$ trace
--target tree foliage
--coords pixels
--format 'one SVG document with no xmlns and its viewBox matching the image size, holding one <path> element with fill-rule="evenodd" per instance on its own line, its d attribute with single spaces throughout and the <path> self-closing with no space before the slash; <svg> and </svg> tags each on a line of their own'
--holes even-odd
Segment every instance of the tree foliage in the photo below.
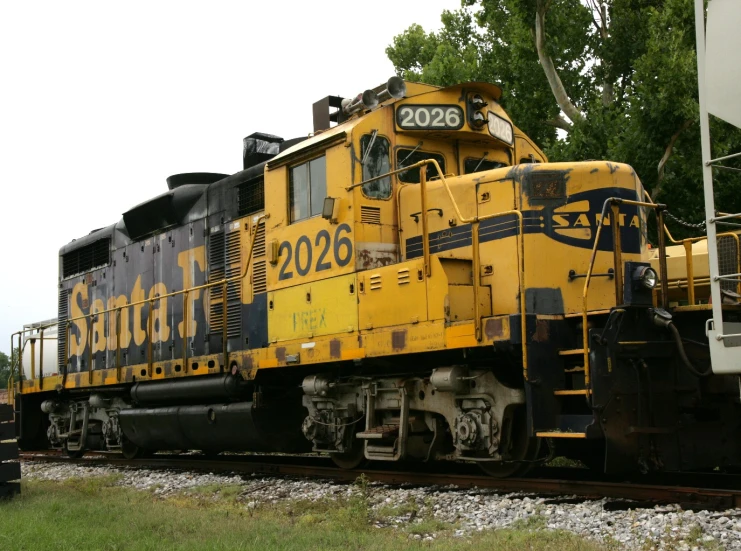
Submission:
<svg viewBox="0 0 741 551">
<path fill-rule="evenodd" d="M 502 103 L 518 126 L 540 144 L 552 161 L 604 159 L 630 163 L 656 200 L 667 203 L 672 214 L 693 221 L 703 220 L 702 184 L 693 0 L 462 0 L 461 10 L 442 12 L 442 30 L 429 33 L 416 24 L 394 38 L 386 52 L 401 77 L 443 86 L 465 81 L 486 81 L 500 84 L 504 90 Z M 722 171 L 716 173 L 717 208 L 730 212 L 741 212 L 741 173 Z M 711 126 L 715 157 L 741 150 L 741 131 L 713 118 Z M 676 234 L 685 235 L 682 227 L 672 227 Z"/>
<path fill-rule="evenodd" d="M 0 390 L 5 390 L 7 387 L 8 381 L 10 374 L 10 359 L 6 353 L 0 352 Z"/>
</svg>

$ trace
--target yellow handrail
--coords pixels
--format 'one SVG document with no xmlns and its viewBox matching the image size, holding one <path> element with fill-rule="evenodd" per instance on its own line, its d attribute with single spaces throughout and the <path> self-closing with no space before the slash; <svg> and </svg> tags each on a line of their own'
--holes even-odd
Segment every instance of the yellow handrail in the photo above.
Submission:
<svg viewBox="0 0 741 551">
<path fill-rule="evenodd" d="M 656 210 L 660 227 L 665 227 L 663 220 L 663 212 L 667 206 L 661 204 L 642 202 L 613 197 L 608 199 L 603 203 L 602 215 L 597 230 L 583 290 L 582 332 L 585 384 L 587 395 L 591 394 L 590 385 L 590 377 L 589 354 L 590 350 L 588 334 L 588 292 L 599 244 L 602 229 L 605 224 L 606 211 L 609 204 L 612 208 L 611 228 L 613 233 L 613 259 L 616 282 L 616 306 L 622 302 L 622 255 L 618 214 L 620 205 L 631 205 L 639 207 L 648 207 Z M 659 231 L 660 277 L 662 285 L 662 302 L 666 305 L 668 290 L 665 246 L 663 234 Z"/>
<path fill-rule="evenodd" d="M 689 305 L 695 305 L 695 294 L 694 289 L 695 285 L 694 270 L 694 266 L 692 252 L 692 247 L 693 243 L 707 240 L 707 236 L 703 236 L 687 238 L 680 240 L 675 239 L 664 223 L 664 232 L 671 242 L 678 245 L 683 245 L 685 249 L 685 260 L 687 276 L 687 292 Z M 736 258 L 737 272 L 741 272 L 741 245 L 738 234 L 733 232 L 716 233 L 716 239 L 722 237 L 731 237 L 735 239 L 736 243 Z M 652 204 L 653 202 L 648 192 L 644 188 L 644 194 Z M 737 285 L 737 292 L 741 292 L 741 281 Z M 675 287 L 682 288 L 679 284 Z M 724 216 L 732 216 L 727 214 Z M 725 215 L 721 212 L 720 215 Z"/>
</svg>

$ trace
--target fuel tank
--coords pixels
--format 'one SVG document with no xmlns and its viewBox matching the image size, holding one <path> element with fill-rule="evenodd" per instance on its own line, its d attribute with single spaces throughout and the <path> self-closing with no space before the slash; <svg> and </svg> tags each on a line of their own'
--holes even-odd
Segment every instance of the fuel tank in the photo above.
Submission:
<svg viewBox="0 0 741 551">
<path fill-rule="evenodd" d="M 254 407 L 253 402 L 244 401 L 225 404 L 174 406 L 151 408 L 137 408 L 120 410 L 119 421 L 123 432 L 130 441 L 141 448 L 151 450 L 202 450 L 215 452 L 228 451 L 294 452 L 310 451 L 310 445 L 300 430 L 305 411 L 300 407 L 293 408 L 275 407 Z"/>
</svg>

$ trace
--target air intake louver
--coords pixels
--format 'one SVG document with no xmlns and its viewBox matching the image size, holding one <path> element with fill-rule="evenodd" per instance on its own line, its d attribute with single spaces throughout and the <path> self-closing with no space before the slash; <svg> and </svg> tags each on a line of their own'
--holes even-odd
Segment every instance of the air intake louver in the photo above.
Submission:
<svg viewBox="0 0 741 551">
<path fill-rule="evenodd" d="M 66 330 L 66 321 L 68 316 L 69 296 L 68 290 L 64 289 L 59 291 L 58 314 L 58 365 L 59 373 L 62 373 L 65 368 L 68 359 L 65 356 L 65 346 L 67 333 Z"/>
<path fill-rule="evenodd" d="M 99 240 L 63 255 L 63 278 L 66 278 L 89 271 L 93 269 L 110 264 L 110 239 L 107 238 Z"/>
<path fill-rule="evenodd" d="M 371 224 L 381 224 L 380 208 L 378 207 L 361 206 L 361 222 Z"/>
<path fill-rule="evenodd" d="M 264 179 L 261 177 L 241 184 L 237 186 L 238 192 L 238 216 L 242 216 L 264 210 L 265 206 L 264 189 Z"/>
<path fill-rule="evenodd" d="M 253 272 L 253 294 L 257 294 L 266 292 L 267 288 L 266 267 L 266 261 L 260 261 L 254 263 Z"/>
</svg>

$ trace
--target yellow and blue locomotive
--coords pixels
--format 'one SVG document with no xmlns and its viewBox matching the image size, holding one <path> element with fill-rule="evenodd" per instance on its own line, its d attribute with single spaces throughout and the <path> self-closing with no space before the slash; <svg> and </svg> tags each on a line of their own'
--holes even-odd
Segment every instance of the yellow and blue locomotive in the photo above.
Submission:
<svg viewBox="0 0 741 551">
<path fill-rule="evenodd" d="M 25 377 L 13 387 L 22 449 L 61 448 L 76 456 L 87 450 L 120 450 L 128 456 L 161 450 L 324 452 L 342 467 L 353 468 L 365 461 L 463 461 L 476 463 L 493 476 L 516 475 L 557 451 L 609 472 L 637 469 L 684 470 L 739 465 L 739 387 L 736 375 L 713 375 L 705 343 L 702 296 L 685 302 L 670 295 L 664 231 L 658 231 L 658 249 L 649 249 L 647 219 L 655 214 L 663 230 L 663 206 L 651 203 L 631 166 L 603 161 L 552 163 L 512 122 L 499 103 L 502 90 L 488 83 L 469 83 L 443 88 L 394 79 L 351 100 L 330 96 L 314 104 L 314 133 L 293 141 L 258 132 L 244 139 L 244 169 L 236 174 L 189 173 L 169 177 L 167 192 L 127 211 L 119 222 L 76 240 L 60 249 L 58 321 L 17 333 L 16 347 L 43 347 L 25 358 Z M 43 363 L 44 331 L 57 333 L 58 361 Z M 737 304 L 728 304 L 727 316 L 738 316 Z"/>
</svg>

